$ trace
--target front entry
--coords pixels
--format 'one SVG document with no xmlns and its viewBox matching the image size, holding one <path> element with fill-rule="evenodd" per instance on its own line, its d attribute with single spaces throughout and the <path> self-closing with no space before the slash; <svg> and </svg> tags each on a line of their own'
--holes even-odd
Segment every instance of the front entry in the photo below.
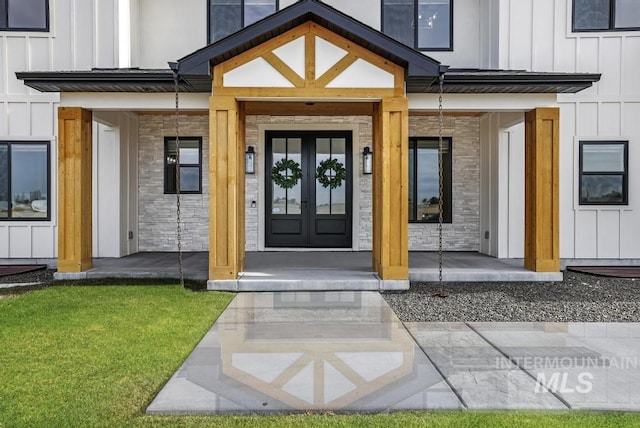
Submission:
<svg viewBox="0 0 640 428">
<path fill-rule="evenodd" d="M 265 247 L 352 248 L 352 136 L 350 131 L 266 131 L 266 178 L 265 185 L 266 217 L 265 222 L 266 226 Z"/>
</svg>

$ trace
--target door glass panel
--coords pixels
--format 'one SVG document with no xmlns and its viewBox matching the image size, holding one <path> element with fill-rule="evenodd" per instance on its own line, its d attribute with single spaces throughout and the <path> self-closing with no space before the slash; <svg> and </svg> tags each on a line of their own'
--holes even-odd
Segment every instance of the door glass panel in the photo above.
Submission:
<svg viewBox="0 0 640 428">
<path fill-rule="evenodd" d="M 331 214 L 345 214 L 346 192 L 345 193 L 346 185 L 346 180 L 344 180 L 341 185 L 331 190 Z M 346 140 L 343 138 L 334 138 L 332 141 L 332 158 L 340 162 L 346 170 Z"/>
<path fill-rule="evenodd" d="M 316 179 L 316 214 L 345 214 L 346 192 L 346 184 L 344 180 L 341 185 L 333 189 L 329 186 L 325 187 Z M 330 138 L 320 138 L 316 140 L 316 163 L 315 168 L 317 169 L 323 161 L 334 159 L 342 164 L 346 169 L 346 140 L 342 138 L 328 139 Z M 332 178 L 335 176 L 335 172 L 332 168 L 326 171 L 325 175 Z"/>
<path fill-rule="evenodd" d="M 324 188 L 316 178 L 315 184 L 316 188 L 316 214 L 331 214 L 331 192 L 329 188 Z M 316 141 L 316 163 L 314 168 L 316 171 L 318 167 L 323 161 L 331 159 L 331 140 L 328 138 L 318 138 Z"/>
<path fill-rule="evenodd" d="M 302 179 L 300 179 L 295 186 L 287 190 L 287 214 L 301 214 L 301 184 Z M 302 157 L 301 153 L 302 147 L 302 140 L 299 138 L 288 139 L 287 150 L 287 158 L 294 161 L 302 168 Z M 287 170 L 287 177 L 291 177 L 291 171 Z"/>
<path fill-rule="evenodd" d="M 274 181 L 272 192 L 272 214 L 286 214 L 286 189 L 280 188 Z M 272 167 L 280 160 L 286 159 L 286 139 L 282 138 L 274 138 L 272 141 Z"/>
<path fill-rule="evenodd" d="M 273 181 L 272 206 L 272 214 L 280 215 L 287 214 L 301 214 L 301 178 L 292 188 L 286 189 L 279 186 Z M 302 146 L 302 142 L 300 138 L 293 138 L 289 139 L 281 138 L 274 138 L 272 141 L 272 168 L 278 162 L 282 160 L 291 160 L 295 162 L 301 167 L 302 161 L 301 150 Z M 288 169 L 280 173 L 287 178 L 292 177 L 292 171 Z"/>
</svg>

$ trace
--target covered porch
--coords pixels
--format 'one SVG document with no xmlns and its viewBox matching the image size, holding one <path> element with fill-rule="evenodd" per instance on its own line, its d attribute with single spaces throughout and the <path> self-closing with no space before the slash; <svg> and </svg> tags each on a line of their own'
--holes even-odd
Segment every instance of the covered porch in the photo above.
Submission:
<svg viewBox="0 0 640 428">
<path fill-rule="evenodd" d="M 236 291 L 337 290 L 381 290 L 380 279 L 373 269 L 371 262 L 372 254 L 368 251 L 355 252 L 347 251 L 317 251 L 311 252 L 293 251 L 279 252 L 246 252 L 245 271 L 239 274 Z M 447 282 L 465 282 L 562 281 L 562 273 L 533 272 L 524 268 L 524 262 L 520 259 L 499 259 L 473 252 L 448 252 L 443 255 L 443 280 Z M 178 278 L 178 257 L 176 253 L 148 253 L 135 253 L 121 258 L 102 258 L 94 259 L 93 267 L 80 275 L 86 278 Z M 409 257 L 409 281 L 430 282 L 438 280 L 438 252 L 410 252 Z M 209 252 L 184 253 L 183 262 L 185 278 L 197 280 L 208 280 Z"/>
<path fill-rule="evenodd" d="M 451 253 L 445 264 L 445 281 L 559 279 L 559 114 L 555 93 L 574 92 L 589 86 L 594 78 L 562 74 L 467 72 L 455 71 L 320 3 L 305 0 L 219 42 L 208 46 L 172 64 L 179 81 L 182 135 L 197 135 L 201 144 L 201 192 L 182 196 L 182 223 L 190 248 L 186 263 L 197 263 L 186 274 L 209 280 L 210 289 L 240 290 L 244 287 L 268 287 L 275 278 L 294 287 L 345 289 L 359 283 L 366 289 L 407 289 L 410 280 L 434 280 L 439 276 L 433 254 L 408 253 L 410 249 L 433 249 L 434 236 L 432 228 L 409 217 L 409 138 L 437 135 L 430 125 L 438 111 L 438 78 L 445 72 L 445 133 L 456 138 L 453 164 L 469 174 L 452 173 L 457 199 L 449 231 L 458 227 L 466 242 L 450 249 L 474 253 Z M 38 90 L 60 92 L 57 186 L 58 276 L 164 275 L 175 272 L 173 198 L 163 186 L 164 140 L 176 137 L 172 70 L 94 70 L 80 73 L 22 73 L 25 83 Z M 353 185 L 344 184 L 354 194 L 368 194 L 346 216 L 346 252 L 288 252 L 287 245 L 279 259 L 264 241 L 270 220 L 266 215 L 282 208 L 268 205 L 293 199 L 267 197 L 272 188 L 267 133 L 274 131 L 351 131 L 353 167 L 346 177 L 353 177 Z M 477 252 L 506 257 L 497 242 L 502 224 L 502 186 L 511 179 L 494 167 L 502 123 L 500 112 L 517 113 L 522 130 L 522 165 L 512 168 L 522 180 L 522 213 L 518 217 L 523 239 L 511 245 L 520 249 L 515 267 Z M 168 251 L 158 267 L 145 261 L 145 252 L 116 259 L 103 259 L 100 250 L 113 240 L 114 254 L 124 255 L 144 251 Z M 120 158 L 113 161 L 121 180 L 114 186 L 113 171 L 100 172 L 117 144 L 101 144 L 110 137 L 120 145 Z M 254 176 L 245 169 L 245 150 L 256 148 L 259 161 Z M 372 171 L 365 173 L 359 162 L 365 147 L 374 149 Z M 455 213 L 472 213 L 470 221 L 459 222 Z M 300 196 L 295 203 L 319 206 Z M 315 217 L 307 215 L 299 221 L 314 224 Z M 472 130 L 452 119 L 463 117 Z M 356 127 L 352 117 L 367 118 Z M 170 200 L 171 214 L 161 205 Z M 465 265 L 476 270 L 458 271 L 458 267 Z M 307 175 L 313 183 L 315 167 Z M 110 229 L 115 217 L 120 223 Z"/>
</svg>

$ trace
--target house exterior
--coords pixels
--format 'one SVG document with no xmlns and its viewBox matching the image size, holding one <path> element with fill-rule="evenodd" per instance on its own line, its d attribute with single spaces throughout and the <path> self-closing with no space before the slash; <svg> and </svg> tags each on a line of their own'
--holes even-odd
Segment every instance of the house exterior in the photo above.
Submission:
<svg viewBox="0 0 640 428">
<path fill-rule="evenodd" d="M 640 258 L 640 213 L 637 206 L 640 178 L 629 169 L 640 158 L 640 79 L 635 71 L 640 64 L 640 9 L 632 0 L 363 0 L 356 2 L 305 0 L 88 0 L 0 0 L 0 259 L 54 259 L 60 272 L 82 272 L 91 267 L 93 257 L 120 257 L 142 251 L 176 251 L 176 168 L 180 175 L 183 251 L 209 251 L 209 276 L 211 281 L 234 281 L 243 268 L 245 251 L 330 248 L 373 252 L 373 270 L 390 283 L 408 280 L 408 251 L 438 249 L 438 147 L 442 147 L 443 250 L 473 251 L 501 258 L 524 258 L 527 269 L 554 273 L 569 261 L 632 263 Z M 180 116 L 176 127 L 174 77 L 178 78 Z M 443 126 L 440 130 L 439 76 L 443 85 Z M 247 170 L 247 158 L 254 152 L 254 174 Z M 179 139 L 180 159 L 176 166 L 176 135 Z"/>
</svg>

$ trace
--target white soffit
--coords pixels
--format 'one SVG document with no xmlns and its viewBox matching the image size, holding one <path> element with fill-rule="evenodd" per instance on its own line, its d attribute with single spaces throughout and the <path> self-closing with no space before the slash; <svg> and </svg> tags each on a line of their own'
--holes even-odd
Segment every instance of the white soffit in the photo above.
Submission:
<svg viewBox="0 0 640 428">
<path fill-rule="evenodd" d="M 305 78 L 305 37 L 299 37 L 299 38 L 280 47 L 273 50 L 273 53 L 285 63 L 302 78 Z"/>
<path fill-rule="evenodd" d="M 350 66 L 340 74 L 325 87 L 330 88 L 394 88 L 394 75 L 362 59 L 358 59 Z"/>
<path fill-rule="evenodd" d="M 316 49 L 316 56 L 315 60 L 316 72 L 315 78 L 317 79 L 323 75 L 327 71 L 341 59 L 349 53 L 347 51 L 329 42 L 318 36 L 315 37 Z"/>
<path fill-rule="evenodd" d="M 223 85 L 226 87 L 294 87 L 294 85 L 265 60 L 259 57 L 224 74 L 223 79 Z"/>
</svg>

